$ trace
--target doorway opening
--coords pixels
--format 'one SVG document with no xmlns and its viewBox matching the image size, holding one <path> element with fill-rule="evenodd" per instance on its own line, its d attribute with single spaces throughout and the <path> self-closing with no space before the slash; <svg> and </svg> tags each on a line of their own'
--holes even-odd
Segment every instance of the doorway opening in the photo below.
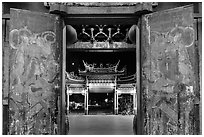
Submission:
<svg viewBox="0 0 204 137">
<path fill-rule="evenodd" d="M 71 94 L 73 95 L 69 95 L 69 114 L 73 115 L 84 114 L 84 96 L 81 94 Z"/>
<path fill-rule="evenodd" d="M 137 27 L 138 19 L 133 13 L 127 18 L 123 16 L 119 22 L 119 15 L 116 16 L 117 20 L 110 15 L 106 15 L 105 19 L 99 15 L 95 18 L 91 22 L 87 20 L 82 22 L 75 22 L 65 26 L 66 33 L 64 36 L 64 44 L 66 48 L 66 55 L 65 59 L 66 71 L 66 90 L 67 98 L 66 103 L 70 105 L 70 96 L 77 93 L 83 95 L 84 101 L 83 105 L 84 112 L 82 115 L 92 115 L 90 116 L 82 116 L 84 118 L 89 118 L 90 121 L 95 117 L 105 118 L 107 122 L 108 117 L 121 118 L 126 118 L 132 121 L 134 116 L 137 112 L 137 105 L 138 99 L 136 88 L 138 84 L 136 83 L 138 68 L 138 53 L 139 37 L 139 27 Z M 131 109 L 131 113 L 122 113 L 125 107 L 121 108 L 121 100 L 128 100 L 123 98 L 131 98 L 129 102 L 128 102 Z M 70 119 L 74 121 L 81 116 L 75 113 L 75 115 L 71 115 Z M 70 113 L 69 107 L 66 107 L 68 116 Z M 123 94 L 131 94 L 130 97 L 123 96 Z M 132 122 L 128 122 L 128 126 L 132 124 Z M 66 23 L 70 23 L 68 19 Z M 100 125 L 100 122 L 95 125 Z M 125 117 L 121 115 L 127 115 Z M 88 24 L 81 24 L 86 23 Z"/>
<path fill-rule="evenodd" d="M 106 115 L 114 114 L 114 94 L 112 93 L 89 93 L 89 109 L 88 107 L 89 111 L 89 115 L 105 114 Z"/>
<path fill-rule="evenodd" d="M 104 114 L 108 115 L 112 114 L 127 115 L 134 114 L 133 109 L 135 109 L 136 103 L 136 97 L 134 97 L 136 94 L 136 53 L 135 49 L 115 50 L 114 52 L 105 50 L 87 50 L 67 49 L 66 72 L 66 89 L 67 99 L 66 101 L 68 106 L 66 107 L 69 114 L 90 114 L 88 115 Z M 80 69 L 81 70 L 85 70 L 85 67 L 83 61 L 90 63 L 94 63 L 99 66 L 99 68 L 103 70 L 105 68 L 100 68 L 100 64 L 105 65 L 108 63 L 113 64 L 119 64 L 117 68 L 119 71 L 116 73 L 109 72 L 105 74 L 97 73 L 92 74 L 86 73 L 81 73 Z M 123 113 L 128 110 L 125 105 L 131 106 L 130 107 L 131 112 Z"/>
<path fill-rule="evenodd" d="M 136 86 L 136 55 L 136 46 L 138 43 L 135 39 L 139 40 L 137 35 L 139 31 L 137 26 L 131 23 L 126 22 L 117 24 L 106 24 L 102 18 L 97 18 L 97 20 L 101 20 L 101 24 L 96 24 L 93 22 L 90 24 L 81 24 L 79 23 L 67 25 L 65 27 L 64 43 L 66 46 L 66 89 L 67 99 L 66 101 L 68 114 L 73 112 L 73 107 L 71 107 L 72 102 L 70 103 L 72 94 L 81 94 L 83 98 L 82 105 L 81 109 L 85 110 L 84 114 L 94 115 L 99 114 L 110 114 L 119 115 L 123 114 L 127 115 L 132 114 L 136 114 L 137 99 Z M 127 111 L 121 106 L 129 104 L 131 111 L 130 113 L 122 113 L 122 111 Z M 125 98 L 131 98 L 128 103 L 122 105 L 121 100 L 128 100 Z M 123 94 L 131 94 L 130 97 L 123 96 Z M 83 111 L 80 109 L 80 113 L 82 113 Z M 135 18 L 135 24 L 137 21 Z"/>
</svg>

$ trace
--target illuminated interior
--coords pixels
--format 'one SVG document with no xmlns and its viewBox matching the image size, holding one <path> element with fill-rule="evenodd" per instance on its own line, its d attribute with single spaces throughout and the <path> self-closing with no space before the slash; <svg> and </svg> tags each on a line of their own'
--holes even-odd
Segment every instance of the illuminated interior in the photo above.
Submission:
<svg viewBox="0 0 204 137">
<path fill-rule="evenodd" d="M 75 26 L 73 27 L 78 37 L 71 37 L 77 40 L 73 40 L 73 44 L 67 45 L 66 58 L 66 78 L 67 110 L 69 114 L 87 114 L 91 115 L 100 114 L 122 114 L 129 115 L 134 114 L 134 109 L 136 109 L 136 54 L 135 41 L 131 41 L 130 37 L 128 37 L 128 33 L 131 29 L 131 25 L 121 26 L 115 26 L 97 25 L 95 26 Z M 123 106 L 127 104 L 127 107 Z"/>
</svg>

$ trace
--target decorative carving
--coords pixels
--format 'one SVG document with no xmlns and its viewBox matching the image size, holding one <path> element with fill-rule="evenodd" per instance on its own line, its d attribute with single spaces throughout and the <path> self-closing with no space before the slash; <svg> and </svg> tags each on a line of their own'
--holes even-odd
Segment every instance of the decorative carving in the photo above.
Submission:
<svg viewBox="0 0 204 137">
<path fill-rule="evenodd" d="M 74 72 L 69 72 L 71 73 L 66 72 L 66 79 L 68 83 L 72 82 L 71 83 L 73 82 L 78 83 L 84 83 L 85 81 L 85 79 L 74 74 Z"/>
<path fill-rule="evenodd" d="M 82 73 L 87 72 L 102 73 L 106 73 L 117 72 L 121 73 L 125 71 L 124 70 L 120 71 L 117 70 L 120 60 L 119 60 L 117 64 L 108 66 L 107 67 L 103 67 L 103 64 L 100 64 L 100 68 L 99 66 L 98 68 L 94 66 L 97 64 L 93 63 L 95 64 L 87 64 L 83 59 L 84 68 L 85 66 L 85 71 L 81 71 L 79 69 L 80 74 L 82 72 Z"/>
<path fill-rule="evenodd" d="M 124 77 L 120 76 L 122 77 L 118 77 L 117 83 L 122 84 L 128 83 L 132 83 L 136 84 L 136 74 L 132 74 L 134 75 L 122 76 Z"/>
<path fill-rule="evenodd" d="M 82 25 L 82 27 L 80 26 L 75 26 L 76 29 L 78 33 L 78 41 L 81 42 L 86 42 L 88 41 L 92 43 L 101 42 L 108 42 L 112 44 L 114 42 L 131 42 L 129 41 L 128 41 L 128 37 L 127 33 L 129 29 L 129 25 L 122 25 L 124 26 L 118 25 L 86 25 Z"/>
<path fill-rule="evenodd" d="M 60 4 L 70 6 L 83 6 L 98 7 L 105 7 L 103 6 L 107 7 L 114 6 L 112 7 L 119 6 L 136 6 L 137 4 L 141 4 L 146 2 L 59 2 L 61 3 L 57 2 L 44 2 L 44 6 L 49 7 L 51 5 L 56 4 Z M 150 2 L 152 6 L 157 6 L 158 4 L 158 2 Z"/>
</svg>

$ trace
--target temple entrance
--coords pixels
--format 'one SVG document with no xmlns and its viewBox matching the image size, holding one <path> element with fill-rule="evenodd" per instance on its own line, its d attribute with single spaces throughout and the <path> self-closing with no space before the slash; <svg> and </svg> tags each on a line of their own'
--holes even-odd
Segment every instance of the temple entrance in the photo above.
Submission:
<svg viewBox="0 0 204 137">
<path fill-rule="evenodd" d="M 66 53 L 66 101 L 67 106 L 66 106 L 68 114 L 75 115 L 132 115 L 136 113 L 136 104 L 137 100 L 136 93 L 136 53 L 135 48 L 131 48 L 121 49 L 122 48 L 114 49 L 101 49 L 103 48 L 95 49 L 87 49 L 89 48 L 82 49 L 72 48 L 68 48 Z M 131 108 L 126 108 L 126 103 Z M 83 45 L 87 43 L 82 43 Z"/>
<path fill-rule="evenodd" d="M 63 16 L 66 22 L 62 22 L 62 18 L 56 15 L 34 13 L 29 11 L 15 10 L 11 11 L 11 16 L 9 38 L 10 49 L 9 60 L 9 93 L 8 97 L 9 113 L 9 134 L 64 134 L 68 126 L 68 119 L 66 116 L 77 110 L 84 110 L 85 115 L 94 110 L 90 106 L 101 106 L 97 109 L 111 110 L 114 103 L 114 114 L 132 111 L 135 116 L 133 123 L 133 128 L 137 129 L 136 134 L 195 134 L 199 124 L 198 113 L 200 105 L 199 72 L 198 73 L 199 64 L 193 64 L 197 62 L 196 48 L 197 36 L 193 18 L 193 8 L 189 6 L 171 10 L 153 13 L 143 16 L 140 10 L 144 10 L 144 14 L 148 13 L 144 8 L 146 5 L 133 6 L 127 10 L 123 6 L 102 8 L 100 7 L 91 8 L 86 6 L 82 8 L 83 14 L 78 9 L 70 10 L 67 15 Z M 103 118 L 101 123 L 91 121 L 91 123 L 103 126 L 110 123 L 109 118 L 105 123 Z M 63 48 L 62 44 L 61 30 L 64 23 L 66 35 L 63 38 Z M 85 123 L 80 122 L 71 123 L 72 127 L 77 123 L 86 127 L 90 127 Z M 115 92 L 97 92 L 104 88 Z M 110 127 L 114 127 L 118 124 L 114 121 Z M 135 9 L 139 7 L 134 13 L 131 9 Z M 103 129 L 103 133 L 106 133 L 107 129 Z M 72 15 L 69 12 L 75 11 Z M 72 24 L 68 25 L 71 19 Z M 67 8 L 57 5 L 57 7 Z M 15 35 L 19 35 L 16 40 Z M 101 127 L 97 128 L 101 131 Z"/>
<path fill-rule="evenodd" d="M 70 130 L 74 131 L 74 125 L 76 125 L 76 119 L 84 120 L 88 123 L 93 123 L 93 128 L 101 124 L 100 131 L 103 124 L 108 124 L 108 122 L 112 123 L 114 128 L 117 127 L 118 131 L 123 131 L 123 127 L 120 124 L 125 126 L 130 125 L 131 129 L 133 116 L 137 114 L 137 87 L 136 81 L 137 77 L 137 54 L 136 45 L 139 46 L 139 26 L 137 26 L 138 18 L 133 14 L 128 16 L 128 18 L 120 17 L 116 20 L 113 18 L 107 16 L 105 20 L 102 16 L 91 22 L 87 20 L 82 22 L 77 21 L 73 23 L 71 19 L 66 23 L 64 30 L 66 34 L 64 37 L 64 43 L 66 46 L 66 56 L 64 61 L 66 66 L 65 69 L 66 73 L 65 77 L 66 103 L 67 104 L 66 109 L 68 113 L 71 125 L 72 125 Z M 96 116 L 97 119 L 103 121 L 98 123 L 91 122 Z M 77 124 L 79 125 L 83 125 L 83 121 Z M 85 128 L 90 126 L 88 125 L 82 127 Z M 71 124 L 73 120 L 75 124 Z M 132 130 L 128 133 L 131 134 Z M 85 115 L 91 115 L 89 116 L 83 116 Z M 76 129 L 78 132 L 78 127 Z M 122 122 L 126 123 L 121 124 Z M 119 129 L 122 127 L 122 130 Z"/>
<path fill-rule="evenodd" d="M 89 104 L 88 108 L 89 112 L 89 115 L 95 115 L 99 114 L 101 115 L 106 114 L 104 115 L 114 114 L 114 94 L 112 93 L 89 93 Z"/>
</svg>

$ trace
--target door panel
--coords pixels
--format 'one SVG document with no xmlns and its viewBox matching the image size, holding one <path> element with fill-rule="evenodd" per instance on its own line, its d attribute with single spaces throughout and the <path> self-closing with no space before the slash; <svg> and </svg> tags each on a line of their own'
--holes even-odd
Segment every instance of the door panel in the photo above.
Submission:
<svg viewBox="0 0 204 137">
<path fill-rule="evenodd" d="M 144 125 L 144 134 L 196 134 L 194 131 L 196 125 L 194 123 L 195 105 L 195 101 L 199 102 L 199 96 L 196 96 L 199 88 L 196 89 L 198 73 L 197 74 L 198 65 L 195 53 L 195 46 L 194 44 L 195 36 L 193 24 L 193 7 L 187 6 L 160 12 L 157 12 L 143 16 L 142 21 L 141 33 L 142 55 L 142 93 L 142 102 L 143 106 L 142 111 L 144 117 L 142 121 Z"/>
<path fill-rule="evenodd" d="M 58 96 L 60 92 L 61 86 L 60 87 L 61 79 L 61 66 L 60 62 L 61 58 L 60 54 L 61 50 L 61 39 L 60 28 L 61 26 L 59 17 L 54 15 L 47 14 L 15 9 L 11 9 L 10 14 L 11 14 L 10 29 L 9 37 L 10 51 L 10 60 L 9 64 L 10 68 L 10 80 L 9 103 L 9 134 L 57 134 L 59 126 L 59 120 L 57 120 L 59 116 L 59 112 Z"/>
</svg>

